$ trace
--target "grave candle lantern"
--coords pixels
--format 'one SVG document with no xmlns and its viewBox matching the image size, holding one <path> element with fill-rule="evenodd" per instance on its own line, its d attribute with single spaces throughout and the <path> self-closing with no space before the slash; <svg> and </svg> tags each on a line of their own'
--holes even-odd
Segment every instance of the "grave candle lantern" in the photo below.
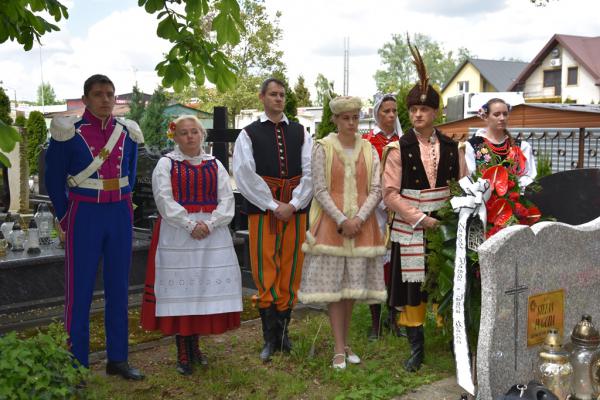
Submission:
<svg viewBox="0 0 600 400">
<path fill-rule="evenodd" d="M 9 239 L 11 246 L 12 251 L 24 251 L 24 245 L 25 235 L 21 228 L 19 221 L 15 222 L 9 235 Z"/>
<path fill-rule="evenodd" d="M 3 223 L 0 226 L 0 230 L 2 231 L 4 238 L 9 239 L 9 235 L 13 227 L 14 223 L 12 216 L 10 212 L 8 212 Z"/>
<path fill-rule="evenodd" d="M 583 315 L 581 320 L 574 328 L 571 336 L 572 344 L 572 348 L 570 356 L 570 361 L 573 367 L 574 371 L 572 383 L 572 395 L 571 399 L 578 400 L 588 400 L 597 399 L 600 391 L 597 382 L 591 378 L 596 375 L 592 369 L 592 358 L 597 359 L 598 346 L 600 343 L 600 334 L 593 324 L 592 319 L 590 315 Z"/>
<path fill-rule="evenodd" d="M 27 237 L 27 243 L 26 245 L 27 249 L 27 253 L 31 255 L 39 254 L 41 251 L 39 245 L 40 245 L 39 240 L 39 234 L 37 225 L 35 219 L 31 219 L 29 225 Z"/>
<path fill-rule="evenodd" d="M 37 211 L 34 217 L 36 223 L 39 235 L 39 242 L 43 245 L 47 245 L 51 244 L 51 238 L 50 236 L 53 225 L 54 218 L 48 207 L 46 203 L 40 203 L 38 207 Z"/>
<path fill-rule="evenodd" d="M 573 368 L 569 360 L 569 353 L 561 348 L 561 341 L 559 333 L 557 329 L 551 329 L 546 336 L 542 349 L 539 354 L 539 358 L 535 373 L 537 379 L 561 400 L 565 400 L 571 392 L 571 381 L 573 373 Z"/>
</svg>

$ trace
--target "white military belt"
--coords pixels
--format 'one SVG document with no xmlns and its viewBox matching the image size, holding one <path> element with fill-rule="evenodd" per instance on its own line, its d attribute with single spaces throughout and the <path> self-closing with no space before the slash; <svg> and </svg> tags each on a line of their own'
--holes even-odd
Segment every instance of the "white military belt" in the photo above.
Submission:
<svg viewBox="0 0 600 400">
<path fill-rule="evenodd" d="M 69 187 L 77 187 L 85 189 L 103 190 L 106 191 L 117 190 L 128 185 L 129 181 L 128 177 L 115 178 L 109 179 L 102 179 L 88 178 L 77 184 L 70 177 L 67 180 Z"/>
</svg>

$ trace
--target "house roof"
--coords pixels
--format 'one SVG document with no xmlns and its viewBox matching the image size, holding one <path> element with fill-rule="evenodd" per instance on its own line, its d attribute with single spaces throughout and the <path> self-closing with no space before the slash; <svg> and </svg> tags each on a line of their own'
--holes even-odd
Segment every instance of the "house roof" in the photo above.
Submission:
<svg viewBox="0 0 600 400">
<path fill-rule="evenodd" d="M 49 112 L 44 114 L 44 118 L 51 118 L 57 116 L 78 116 L 78 117 L 82 116 L 85 111 L 85 107 L 78 107 L 80 108 L 75 108 L 68 110 L 60 112 Z M 116 104 L 113 109 L 112 116 L 119 117 L 124 117 L 130 110 L 130 106 L 127 104 Z"/>
<path fill-rule="evenodd" d="M 572 128 L 576 129 L 581 127 L 592 128 L 600 127 L 600 105 L 557 104 L 543 103 L 523 103 L 513 107 L 510 114 L 509 123 L 509 128 Z M 463 140 L 468 138 L 469 128 L 480 128 L 485 126 L 485 122 L 477 116 L 473 116 L 465 119 L 443 123 L 437 126 L 443 133 L 458 140 Z"/>
<path fill-rule="evenodd" d="M 528 65 L 526 62 L 480 59 L 470 58 L 463 61 L 447 81 L 442 88 L 442 92 L 466 65 L 467 63 L 471 63 L 487 81 L 491 83 L 498 91 L 507 91 L 515 79 L 523 70 Z"/>
<path fill-rule="evenodd" d="M 559 44 L 570 53 L 573 58 L 594 78 L 595 84 L 600 86 L 600 36 L 594 37 L 575 36 L 571 35 L 555 34 L 522 72 L 509 88 L 509 90 L 513 90 L 518 84 L 523 84 L 538 66 L 539 66 L 549 53 L 554 48 Z"/>
</svg>

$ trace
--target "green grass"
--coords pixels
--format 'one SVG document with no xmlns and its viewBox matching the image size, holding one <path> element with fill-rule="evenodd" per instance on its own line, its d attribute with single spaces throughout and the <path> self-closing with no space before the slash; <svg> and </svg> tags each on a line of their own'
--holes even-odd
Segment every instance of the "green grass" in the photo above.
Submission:
<svg viewBox="0 0 600 400">
<path fill-rule="evenodd" d="M 209 355 L 210 365 L 206 368 L 197 368 L 191 377 L 180 376 L 175 370 L 175 344 L 158 344 L 152 349 L 131 354 L 131 362 L 144 370 L 148 377 L 145 381 L 132 383 L 113 377 L 107 377 L 102 373 L 103 363 L 96 364 L 91 368 L 97 373 L 89 383 L 86 391 L 91 398 L 100 399 L 272 399 L 390 399 L 416 387 L 434 382 L 455 373 L 449 346 L 450 337 L 434 327 L 434 323 L 429 320 L 426 329 L 426 355 L 424 367 L 416 375 L 403 371 L 402 364 L 409 354 L 406 338 L 396 338 L 386 333 L 378 342 L 369 342 L 365 336 L 371 319 L 366 305 L 356 305 L 350 335 L 350 344 L 363 361 L 360 365 L 349 365 L 345 371 L 334 371 L 330 366 L 333 353 L 333 339 L 326 314 L 313 311 L 296 313 L 290 327 L 290 334 L 294 347 L 290 355 L 276 355 L 270 363 L 262 364 L 257 357 L 263 343 L 259 323 L 253 322 L 244 325 L 238 330 L 222 335 L 201 339 L 201 347 Z M 316 346 L 311 353 L 313 339 Z"/>
</svg>

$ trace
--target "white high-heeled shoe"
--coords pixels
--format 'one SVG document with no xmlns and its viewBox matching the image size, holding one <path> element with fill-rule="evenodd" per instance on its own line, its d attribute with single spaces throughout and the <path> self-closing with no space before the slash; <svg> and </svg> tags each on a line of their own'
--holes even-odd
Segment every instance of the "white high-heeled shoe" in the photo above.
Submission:
<svg viewBox="0 0 600 400">
<path fill-rule="evenodd" d="M 353 352 L 349 346 L 347 346 L 344 348 L 346 355 L 346 359 L 349 363 L 353 364 L 357 364 L 361 363 L 361 361 L 360 357 Z"/>
<path fill-rule="evenodd" d="M 337 353 L 339 354 L 334 354 L 334 356 L 332 360 L 332 368 L 334 369 L 338 369 L 342 370 L 346 368 L 346 354 L 344 353 Z M 335 362 L 336 358 L 341 358 L 343 361 L 341 363 L 337 363 Z"/>
</svg>

